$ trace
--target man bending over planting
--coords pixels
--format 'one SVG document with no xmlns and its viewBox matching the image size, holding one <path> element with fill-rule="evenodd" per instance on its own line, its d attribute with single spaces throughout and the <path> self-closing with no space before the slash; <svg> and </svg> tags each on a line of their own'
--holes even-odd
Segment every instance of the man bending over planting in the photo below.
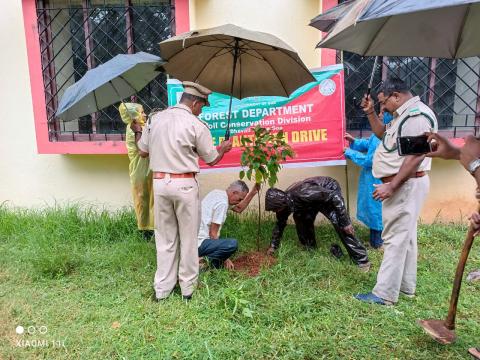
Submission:
<svg viewBox="0 0 480 360">
<path fill-rule="evenodd" d="M 238 243 L 236 239 L 228 238 L 220 239 L 220 234 L 221 228 L 226 219 L 227 213 L 230 206 L 232 211 L 239 213 L 243 212 L 247 207 L 261 186 L 257 183 L 250 192 L 248 187 L 245 182 L 238 180 L 231 184 L 226 190 L 214 190 L 206 195 L 201 204 L 201 222 L 198 237 L 198 255 L 200 258 L 205 257 L 213 267 L 218 268 L 224 267 L 232 271 L 234 267 L 232 261 L 228 258 L 235 253 L 238 248 Z"/>
<path fill-rule="evenodd" d="M 276 212 L 277 222 L 273 230 L 271 244 L 267 254 L 273 254 L 279 246 L 289 216 L 292 212 L 299 240 L 306 249 L 316 248 L 314 224 L 316 216 L 320 212 L 331 222 L 345 247 L 350 257 L 359 267 L 363 271 L 367 272 L 370 268 L 367 251 L 363 244 L 355 237 L 354 230 L 349 216 L 344 205 L 344 201 L 339 184 L 334 178 L 319 176 L 305 179 L 292 185 L 284 191 L 274 188 L 267 189 L 265 203 L 265 210 Z"/>
</svg>

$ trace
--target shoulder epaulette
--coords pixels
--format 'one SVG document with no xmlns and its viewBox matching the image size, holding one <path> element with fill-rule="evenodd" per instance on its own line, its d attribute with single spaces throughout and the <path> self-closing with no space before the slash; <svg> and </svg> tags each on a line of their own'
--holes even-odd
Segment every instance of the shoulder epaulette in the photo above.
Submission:
<svg viewBox="0 0 480 360">
<path fill-rule="evenodd" d="M 409 115 L 410 117 L 415 116 L 422 114 L 422 113 L 418 107 L 416 107 L 409 110 Z"/>
</svg>

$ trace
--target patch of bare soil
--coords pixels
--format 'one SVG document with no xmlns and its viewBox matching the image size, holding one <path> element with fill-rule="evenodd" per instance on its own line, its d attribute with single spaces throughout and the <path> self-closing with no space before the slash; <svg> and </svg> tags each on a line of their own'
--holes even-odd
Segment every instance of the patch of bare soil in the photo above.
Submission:
<svg viewBox="0 0 480 360">
<path fill-rule="evenodd" d="M 242 272 L 251 277 L 255 277 L 259 274 L 261 269 L 265 268 L 269 268 L 274 265 L 278 261 L 275 257 L 267 255 L 266 252 L 248 252 L 250 253 L 245 253 L 238 257 L 232 260 L 235 267 L 235 271 Z"/>
</svg>

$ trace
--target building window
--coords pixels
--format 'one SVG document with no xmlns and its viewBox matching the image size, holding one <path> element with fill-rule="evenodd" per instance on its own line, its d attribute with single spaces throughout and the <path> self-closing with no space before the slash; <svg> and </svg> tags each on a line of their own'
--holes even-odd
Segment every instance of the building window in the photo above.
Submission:
<svg viewBox="0 0 480 360">
<path fill-rule="evenodd" d="M 457 60 L 414 57 L 381 57 L 381 64 L 379 69 L 375 72 L 372 92 L 375 93 L 382 81 L 389 76 L 397 76 L 406 82 L 413 94 L 418 96 L 435 111 L 439 122 L 439 128 L 453 131 L 452 136 L 457 137 L 462 131 L 477 132 L 480 119 L 480 57 L 475 57 Z M 368 121 L 358 106 L 359 102 L 366 90 L 374 62 L 374 57 L 364 57 L 348 52 L 343 52 L 337 56 L 337 62 L 343 62 L 345 69 L 345 84 L 347 128 L 351 130 L 357 130 L 369 128 Z"/>
<path fill-rule="evenodd" d="M 480 123 L 480 57 L 475 57 L 457 60 L 416 57 L 380 57 L 382 63 L 381 68 L 375 74 L 373 83 L 377 88 L 386 77 L 394 75 L 405 81 L 415 95 L 419 95 L 423 102 L 429 105 L 436 113 L 440 129 L 452 130 L 452 137 L 461 136 L 462 131 L 477 133 Z M 352 130 L 360 130 L 369 128 L 368 120 L 358 106 L 359 102 L 367 88 L 374 62 L 374 57 L 363 57 L 354 53 L 337 51 L 337 63 L 343 63 L 345 68 L 345 85 L 347 129 Z M 348 0 L 338 0 L 339 4 Z"/>
<path fill-rule="evenodd" d="M 174 34 L 173 10 L 171 0 L 36 0 L 37 19 L 49 136 L 50 142 L 71 141 L 93 141 L 124 140 L 125 126 L 119 117 L 117 109 L 114 105 L 96 113 L 67 122 L 55 117 L 59 99 L 67 88 L 82 77 L 87 71 L 109 60 L 117 54 L 142 51 L 159 55 L 158 43 Z M 147 112 L 155 108 L 163 108 L 167 107 L 166 76 L 162 74 L 136 95 L 136 100 L 144 105 Z"/>
</svg>

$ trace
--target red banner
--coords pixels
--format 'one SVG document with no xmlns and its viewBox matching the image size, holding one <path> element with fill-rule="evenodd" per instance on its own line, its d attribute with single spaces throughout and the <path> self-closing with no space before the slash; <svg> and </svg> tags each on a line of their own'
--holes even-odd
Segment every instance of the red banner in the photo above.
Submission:
<svg viewBox="0 0 480 360">
<path fill-rule="evenodd" d="M 275 133 L 280 130 L 284 131 L 286 141 L 291 145 L 295 152 L 295 157 L 287 161 L 283 166 L 290 167 L 345 165 L 343 151 L 345 144 L 343 136 L 345 131 L 344 91 L 343 65 L 335 65 L 311 71 L 317 81 L 308 84 L 295 91 L 289 98 L 275 97 L 253 97 L 241 100 L 233 99 L 232 114 L 230 125 L 233 149 L 225 155 L 221 162 L 213 168 L 202 164 L 202 169 L 213 170 L 236 167 L 240 166 L 241 147 L 240 138 L 244 136 L 252 136 L 251 128 L 257 125 L 270 129 Z M 210 108 L 205 108 L 200 118 L 206 122 L 211 130 L 214 141 L 217 145 L 223 140 L 227 124 L 227 116 L 229 97 L 221 94 L 213 94 L 209 96 Z M 182 91 L 181 85 L 171 82 L 169 86 L 169 100 L 177 98 L 176 94 Z"/>
</svg>

